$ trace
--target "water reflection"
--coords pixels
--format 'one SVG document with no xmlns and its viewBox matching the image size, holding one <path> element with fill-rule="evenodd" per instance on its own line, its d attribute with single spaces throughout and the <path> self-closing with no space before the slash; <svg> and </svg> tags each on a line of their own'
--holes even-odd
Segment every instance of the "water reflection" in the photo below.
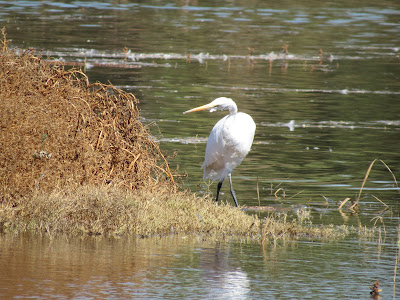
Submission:
<svg viewBox="0 0 400 300">
<path fill-rule="evenodd" d="M 335 242 L 306 242 L 288 243 L 275 247 L 267 245 L 261 252 L 258 244 L 232 243 L 209 241 L 200 237 L 194 238 L 174 237 L 141 239 L 123 238 L 58 238 L 50 239 L 46 236 L 24 235 L 0 235 L 0 249 L 2 254 L 0 258 L 0 297 L 5 298 L 19 297 L 40 299 L 47 298 L 69 299 L 104 298 L 159 298 L 212 299 L 286 298 L 318 298 L 337 299 L 343 296 L 347 299 L 366 298 L 369 293 L 369 287 L 378 277 L 381 281 L 385 295 L 391 295 L 391 281 L 393 270 L 394 254 L 398 249 L 391 243 L 382 241 L 378 248 L 372 240 L 339 241 Z"/>
<path fill-rule="evenodd" d="M 0 261 L 1 271 L 0 296 L 7 298 L 17 296 L 21 297 L 48 298 L 58 297 L 62 298 L 123 297 L 142 296 L 146 298 L 157 296 L 183 296 L 187 293 L 204 298 L 219 296 L 226 298 L 246 296 L 250 290 L 249 280 L 246 273 L 241 268 L 238 261 L 231 258 L 230 247 L 226 244 L 201 241 L 201 239 L 159 238 L 141 240 L 129 239 L 84 238 L 80 239 L 66 237 L 51 239 L 45 236 L 23 235 L 19 236 L 1 235 L 0 246 L 2 255 Z"/>
<path fill-rule="evenodd" d="M 201 281 L 204 285 L 204 289 L 208 290 L 206 298 L 221 297 L 227 299 L 231 299 L 236 297 L 243 298 L 250 296 L 250 281 L 246 272 L 243 271 L 234 257 L 236 253 L 231 254 L 231 250 L 225 245 L 217 245 L 215 248 L 203 249 L 200 256 L 200 264 L 199 268 L 202 270 Z"/>
</svg>

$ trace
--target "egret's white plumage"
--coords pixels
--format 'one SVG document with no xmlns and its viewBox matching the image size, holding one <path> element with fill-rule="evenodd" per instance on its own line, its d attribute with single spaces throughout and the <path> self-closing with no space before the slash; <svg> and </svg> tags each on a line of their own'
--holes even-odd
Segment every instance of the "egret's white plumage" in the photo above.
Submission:
<svg viewBox="0 0 400 300">
<path fill-rule="evenodd" d="M 229 177 L 231 188 L 231 193 L 236 205 L 238 205 L 232 185 L 231 176 L 233 169 L 239 165 L 249 152 L 252 144 L 255 132 L 256 126 L 251 116 L 245 113 L 238 112 L 236 103 L 232 99 L 224 97 L 220 97 L 208 104 L 189 110 L 183 113 L 195 112 L 208 109 L 212 112 L 219 110 L 229 110 L 229 114 L 217 122 L 213 128 L 208 139 L 206 149 L 204 162 L 202 166 L 204 170 L 203 179 L 219 180 L 216 200 L 217 202 L 220 189 L 225 178 Z"/>
</svg>

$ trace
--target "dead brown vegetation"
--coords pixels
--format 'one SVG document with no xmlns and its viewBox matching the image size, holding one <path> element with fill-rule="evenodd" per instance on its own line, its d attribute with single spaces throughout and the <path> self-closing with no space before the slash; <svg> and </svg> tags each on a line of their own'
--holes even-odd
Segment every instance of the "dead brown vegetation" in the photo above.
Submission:
<svg viewBox="0 0 400 300">
<path fill-rule="evenodd" d="M 47 191 L 72 185 L 93 184 L 105 184 L 132 189 L 145 187 L 151 189 L 156 185 L 165 184 L 174 190 L 175 184 L 169 166 L 158 146 L 151 138 L 148 132 L 139 119 L 138 101 L 134 95 L 117 89 L 110 84 L 91 83 L 83 72 L 77 69 L 66 70 L 62 64 L 49 64 L 30 50 L 23 51 L 17 54 L 7 48 L 7 41 L 4 36 L 0 59 L 0 200 L 8 201 L 29 195 L 35 190 Z"/>
</svg>

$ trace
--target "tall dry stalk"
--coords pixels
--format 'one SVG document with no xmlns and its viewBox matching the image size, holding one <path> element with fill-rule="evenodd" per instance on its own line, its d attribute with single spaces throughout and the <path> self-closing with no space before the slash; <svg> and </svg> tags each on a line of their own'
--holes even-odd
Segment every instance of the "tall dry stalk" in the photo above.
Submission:
<svg viewBox="0 0 400 300">
<path fill-rule="evenodd" d="M 397 245 L 398 247 L 396 253 L 395 264 L 394 268 L 393 285 L 393 299 L 396 299 L 396 283 L 397 269 L 398 261 L 400 254 L 400 224 L 398 227 L 398 240 Z"/>
<path fill-rule="evenodd" d="M 259 185 L 258 176 L 257 178 L 257 186 L 256 184 L 257 192 L 257 197 L 259 206 L 261 206 L 260 201 Z"/>
<path fill-rule="evenodd" d="M 366 173 L 360 189 L 359 193 L 355 202 L 351 207 L 350 209 L 358 210 L 359 204 L 359 200 L 360 202 L 362 192 L 365 185 L 372 169 L 372 168 L 377 160 L 378 161 L 382 163 L 390 173 L 392 176 L 397 188 L 399 188 L 399 186 L 396 178 L 394 174 L 387 164 L 382 160 L 380 159 L 374 159 L 369 166 Z M 383 203 L 382 201 L 379 202 Z"/>
</svg>

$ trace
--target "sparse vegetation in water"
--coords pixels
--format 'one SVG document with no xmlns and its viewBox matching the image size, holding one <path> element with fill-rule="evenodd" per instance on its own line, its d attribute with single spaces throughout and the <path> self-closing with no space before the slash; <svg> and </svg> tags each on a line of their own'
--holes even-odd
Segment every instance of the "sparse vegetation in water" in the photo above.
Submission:
<svg viewBox="0 0 400 300">
<path fill-rule="evenodd" d="M 261 221 L 260 226 L 260 236 L 261 245 L 264 246 L 267 242 L 272 241 L 275 245 L 279 240 L 284 241 L 302 238 L 309 239 L 323 239 L 336 240 L 344 237 L 354 230 L 346 225 L 338 226 L 330 225 L 324 226 L 314 225 L 311 218 L 310 211 L 303 209 L 299 209 L 294 216 L 290 216 L 286 213 L 272 213 Z"/>
</svg>

